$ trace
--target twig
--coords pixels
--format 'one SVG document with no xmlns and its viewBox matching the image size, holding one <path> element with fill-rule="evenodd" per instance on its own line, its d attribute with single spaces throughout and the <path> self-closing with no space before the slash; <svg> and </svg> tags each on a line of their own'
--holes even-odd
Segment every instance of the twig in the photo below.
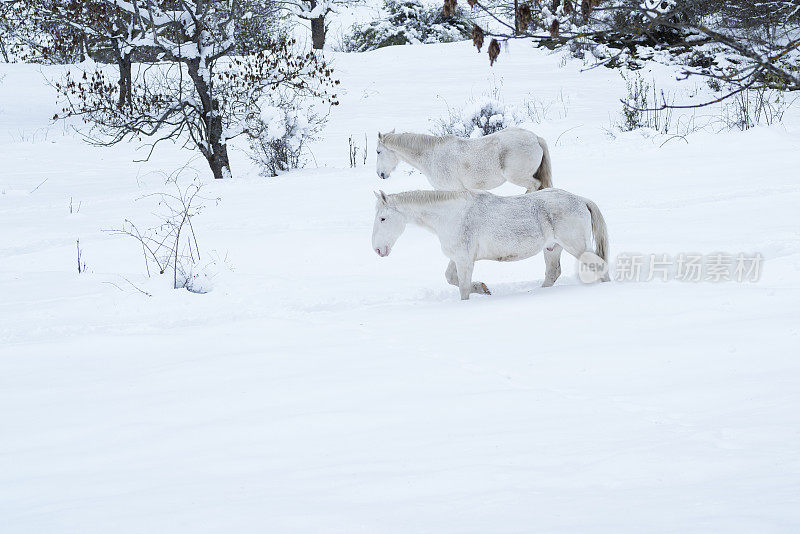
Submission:
<svg viewBox="0 0 800 534">
<path fill-rule="evenodd" d="M 680 138 L 686 142 L 688 145 L 689 143 L 685 136 L 677 134 L 674 134 L 663 142 L 659 147 L 659 148 L 663 147 L 666 143 L 675 138 Z"/>
<path fill-rule="evenodd" d="M 47 182 L 49 178 L 45 178 L 43 181 L 32 190 L 31 190 L 29 194 L 31 194 L 35 192 L 37 190 L 46 182 Z"/>
<path fill-rule="evenodd" d="M 77 258 L 77 270 L 79 274 L 82 273 L 81 256 L 81 252 L 80 243 L 79 239 L 76 240 Z"/>
<path fill-rule="evenodd" d="M 116 284 L 112 282 L 108 281 L 103 281 L 102 283 L 108 284 L 111 285 L 119 290 L 123 292 L 125 292 L 125 290 L 120 287 Z"/>
<path fill-rule="evenodd" d="M 149 297 L 152 297 L 152 294 L 141 289 L 134 284 L 129 280 L 128 279 L 123 277 L 123 279 L 127 282 L 135 289 L 141 293 Z"/>
<path fill-rule="evenodd" d="M 558 146 L 558 143 L 561 137 L 566 133 L 573 130 L 583 126 L 582 124 L 568 129 L 561 133 L 557 138 L 554 144 L 554 146 Z"/>
</svg>

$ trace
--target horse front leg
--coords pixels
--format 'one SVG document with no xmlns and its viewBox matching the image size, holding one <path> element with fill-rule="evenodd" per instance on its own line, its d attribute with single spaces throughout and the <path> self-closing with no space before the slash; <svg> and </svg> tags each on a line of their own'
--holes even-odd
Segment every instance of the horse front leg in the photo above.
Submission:
<svg viewBox="0 0 800 534">
<path fill-rule="evenodd" d="M 468 300 L 472 290 L 472 275 L 474 267 L 474 260 L 469 260 L 467 261 L 460 261 L 456 263 L 459 290 L 460 292 L 461 300 Z"/>
<path fill-rule="evenodd" d="M 457 270 L 456 263 L 451 259 L 445 273 L 446 279 L 448 283 L 455 286 L 459 286 L 458 272 Z M 471 283 L 471 293 L 491 295 L 491 293 L 485 283 L 477 281 Z"/>
</svg>

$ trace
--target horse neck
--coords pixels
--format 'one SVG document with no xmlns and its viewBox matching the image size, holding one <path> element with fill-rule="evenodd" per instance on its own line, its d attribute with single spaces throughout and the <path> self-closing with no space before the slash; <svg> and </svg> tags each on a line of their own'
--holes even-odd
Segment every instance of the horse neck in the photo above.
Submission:
<svg viewBox="0 0 800 534">
<path fill-rule="evenodd" d="M 458 197 L 450 199 L 434 201 L 429 203 L 397 203 L 394 207 L 408 218 L 410 222 L 439 234 L 443 230 L 452 225 L 453 218 L 459 218 L 463 212 L 463 208 L 467 201 L 467 198 Z"/>
<path fill-rule="evenodd" d="M 416 168 L 424 173 L 428 171 L 430 157 L 442 141 L 440 137 L 423 134 L 387 134 L 388 137 L 384 140 L 384 145 L 396 153 L 401 160 Z M 407 142 L 411 139 L 402 137 L 412 135 L 418 136 L 416 142 Z"/>
</svg>

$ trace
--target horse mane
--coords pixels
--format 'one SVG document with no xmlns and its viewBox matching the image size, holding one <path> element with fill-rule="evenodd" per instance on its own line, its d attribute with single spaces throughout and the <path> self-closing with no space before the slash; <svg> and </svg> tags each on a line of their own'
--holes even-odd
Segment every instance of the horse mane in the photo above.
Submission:
<svg viewBox="0 0 800 534">
<path fill-rule="evenodd" d="M 459 199 L 470 199 L 475 195 L 471 192 L 466 190 L 453 191 L 437 190 L 416 190 L 387 195 L 388 205 L 427 205 L 450 200 Z"/>
<path fill-rule="evenodd" d="M 380 142 L 391 149 L 405 149 L 414 152 L 420 152 L 434 147 L 440 144 L 446 140 L 448 136 L 439 136 L 415 133 L 387 133 L 382 135 Z"/>
</svg>

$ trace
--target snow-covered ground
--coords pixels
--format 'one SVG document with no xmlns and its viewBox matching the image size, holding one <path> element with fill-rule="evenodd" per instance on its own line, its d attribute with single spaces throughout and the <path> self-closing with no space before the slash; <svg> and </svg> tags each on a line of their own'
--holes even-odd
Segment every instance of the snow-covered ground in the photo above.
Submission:
<svg viewBox="0 0 800 534">
<path fill-rule="evenodd" d="M 214 183 L 201 160 L 193 163 L 205 179 L 206 211 L 194 220 L 202 253 L 232 269 L 220 269 L 213 291 L 202 295 L 172 289 L 166 276 L 148 279 L 135 241 L 104 232 L 128 219 L 147 222 L 157 200 L 143 195 L 165 190 L 163 175 L 185 164 L 193 154 L 164 145 L 144 164 L 134 144 L 96 149 L 49 121 L 56 110 L 53 92 L 43 80 L 54 68 L 0 64 L 0 352 L 0 532 L 15 532 L 529 533 L 539 532 L 797 532 L 800 527 L 800 258 L 800 108 L 791 108 L 784 123 L 740 132 L 709 127 L 682 138 L 607 131 L 618 118 L 624 82 L 616 70 L 581 71 L 581 63 L 522 46 L 514 47 L 493 69 L 467 43 L 390 48 L 360 55 L 334 55 L 344 94 L 314 152 L 316 165 L 272 179 L 261 178 L 242 152 L 233 152 L 235 179 Z M 532 98 L 551 106 L 546 118 L 533 128 L 550 142 L 555 185 L 597 201 L 608 222 L 613 253 L 761 253 L 765 259 L 758 283 L 653 281 L 581 285 L 568 258 L 557 286 L 541 290 L 542 256 L 518 263 L 479 263 L 474 274 L 495 292 L 462 303 L 443 275 L 446 263 L 433 236 L 411 226 L 388 258 L 379 258 L 370 248 L 375 188 L 396 191 L 429 187 L 423 176 L 402 165 L 388 182 L 378 180 L 373 169 L 376 131 L 429 130 L 430 120 L 499 84 L 507 103 Z M 348 169 L 348 136 L 362 144 L 367 133 L 368 165 Z M 679 85 L 665 66 L 645 74 L 688 94 L 702 91 L 693 80 Z M 76 273 L 78 238 L 88 273 Z"/>
</svg>

